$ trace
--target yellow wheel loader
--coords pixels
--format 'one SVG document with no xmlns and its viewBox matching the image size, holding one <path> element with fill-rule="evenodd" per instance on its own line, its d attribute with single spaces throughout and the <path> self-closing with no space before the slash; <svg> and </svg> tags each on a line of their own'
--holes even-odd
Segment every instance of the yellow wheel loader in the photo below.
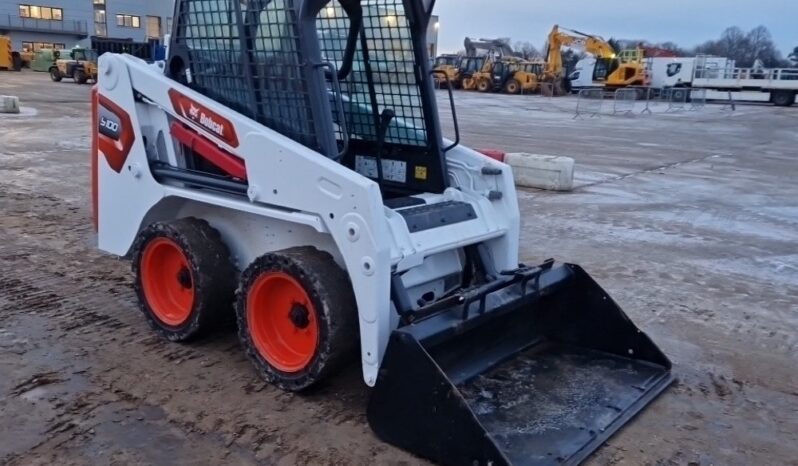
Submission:
<svg viewBox="0 0 798 466">
<path fill-rule="evenodd" d="M 532 93 L 538 90 L 539 86 L 539 78 L 542 74 L 544 65 L 542 62 L 532 62 L 513 57 L 505 57 L 495 62 L 489 74 L 485 73 L 482 79 L 483 86 L 488 88 L 484 91 L 503 92 L 509 94 Z"/>
<path fill-rule="evenodd" d="M 435 61 L 435 65 L 433 69 L 434 73 L 433 77 L 437 87 L 444 87 L 450 84 L 455 89 L 462 88 L 462 78 L 461 69 L 462 57 L 459 55 L 439 55 Z"/>
<path fill-rule="evenodd" d="M 356 363 L 371 391 L 367 420 L 380 439 L 445 465 L 567 465 L 580 463 L 661 393 L 673 380 L 670 360 L 581 266 L 549 260 L 536 264 L 519 263 L 521 217 L 511 167 L 461 145 L 452 93 L 440 104 L 450 106 L 455 128 L 451 139 L 443 136 L 426 42 L 434 0 L 288 0 L 236 1 L 178 0 L 166 67 L 159 67 L 127 55 L 105 53 L 98 59 L 102 77 L 92 93 L 92 190 L 98 245 L 103 251 L 132 260 L 135 292 L 144 318 L 157 334 L 174 343 L 203 338 L 234 318 L 240 343 L 258 374 L 280 389 L 300 393 Z"/>
</svg>

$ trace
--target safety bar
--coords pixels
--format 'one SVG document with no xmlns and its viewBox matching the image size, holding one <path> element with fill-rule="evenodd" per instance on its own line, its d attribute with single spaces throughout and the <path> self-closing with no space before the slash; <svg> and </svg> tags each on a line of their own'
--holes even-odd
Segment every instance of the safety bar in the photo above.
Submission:
<svg viewBox="0 0 798 466">
<path fill-rule="evenodd" d="M 327 68 L 330 73 L 330 79 L 332 83 L 333 87 L 334 98 L 336 106 L 336 110 L 339 116 L 339 120 L 338 124 L 341 126 L 343 141 L 343 145 L 342 149 L 334 160 L 340 161 L 348 151 L 350 142 L 350 137 L 343 105 L 343 97 L 339 80 L 338 71 L 335 65 L 330 62 L 323 62 L 314 67 L 320 69 Z"/>
</svg>

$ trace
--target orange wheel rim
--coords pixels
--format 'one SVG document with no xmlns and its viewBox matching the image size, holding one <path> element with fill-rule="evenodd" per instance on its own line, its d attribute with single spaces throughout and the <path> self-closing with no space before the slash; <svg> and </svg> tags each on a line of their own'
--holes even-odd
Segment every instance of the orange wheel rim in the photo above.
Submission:
<svg viewBox="0 0 798 466">
<path fill-rule="evenodd" d="M 319 340 L 319 328 L 316 310 L 305 289 L 295 278 L 283 272 L 269 272 L 258 277 L 249 290 L 247 300 L 247 319 L 250 335 L 255 346 L 262 357 L 277 370 L 287 373 L 297 373 L 306 368 L 314 358 Z"/>
<path fill-rule="evenodd" d="M 194 282 L 189 262 L 181 247 L 171 239 L 165 238 L 156 238 L 147 244 L 142 254 L 141 265 L 141 277 L 144 294 L 149 307 L 158 319 L 169 326 L 180 326 L 188 319 L 193 308 L 195 297 Z"/>
</svg>

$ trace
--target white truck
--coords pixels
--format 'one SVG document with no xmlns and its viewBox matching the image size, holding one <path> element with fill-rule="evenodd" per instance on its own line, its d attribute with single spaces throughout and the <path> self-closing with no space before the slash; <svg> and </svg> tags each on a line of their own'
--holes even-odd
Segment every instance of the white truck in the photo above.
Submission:
<svg viewBox="0 0 798 466">
<path fill-rule="evenodd" d="M 749 68 L 737 68 L 735 61 L 727 58 L 706 56 L 699 56 L 690 58 L 674 58 L 667 67 L 663 88 L 682 88 L 703 89 L 707 91 L 707 100 L 725 100 L 732 99 L 736 101 L 770 102 L 778 106 L 790 106 L 796 103 L 796 95 L 798 95 L 798 69 L 772 69 L 756 66 Z"/>
<path fill-rule="evenodd" d="M 601 86 L 601 83 L 594 80 L 596 59 L 592 57 L 587 57 L 580 60 L 575 67 L 573 72 L 569 75 L 572 90 L 575 92 L 582 89 Z M 646 65 L 650 80 L 650 87 L 654 89 L 661 89 L 665 87 L 666 74 L 669 65 L 680 58 L 663 57 L 647 58 Z"/>
</svg>

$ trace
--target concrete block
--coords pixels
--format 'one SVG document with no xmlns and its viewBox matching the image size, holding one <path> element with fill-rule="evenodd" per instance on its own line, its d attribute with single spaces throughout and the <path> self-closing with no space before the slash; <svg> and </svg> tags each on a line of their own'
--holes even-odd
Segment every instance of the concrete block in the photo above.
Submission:
<svg viewBox="0 0 798 466">
<path fill-rule="evenodd" d="M 11 113 L 15 114 L 20 113 L 19 99 L 15 96 L 6 96 L 0 95 L 0 113 Z"/>
<path fill-rule="evenodd" d="M 526 187 L 558 191 L 569 191 L 573 189 L 574 169 L 575 162 L 572 158 L 567 157 L 522 153 L 508 153 L 505 158 L 505 162 L 513 168 L 514 177 L 516 185 Z"/>
</svg>

